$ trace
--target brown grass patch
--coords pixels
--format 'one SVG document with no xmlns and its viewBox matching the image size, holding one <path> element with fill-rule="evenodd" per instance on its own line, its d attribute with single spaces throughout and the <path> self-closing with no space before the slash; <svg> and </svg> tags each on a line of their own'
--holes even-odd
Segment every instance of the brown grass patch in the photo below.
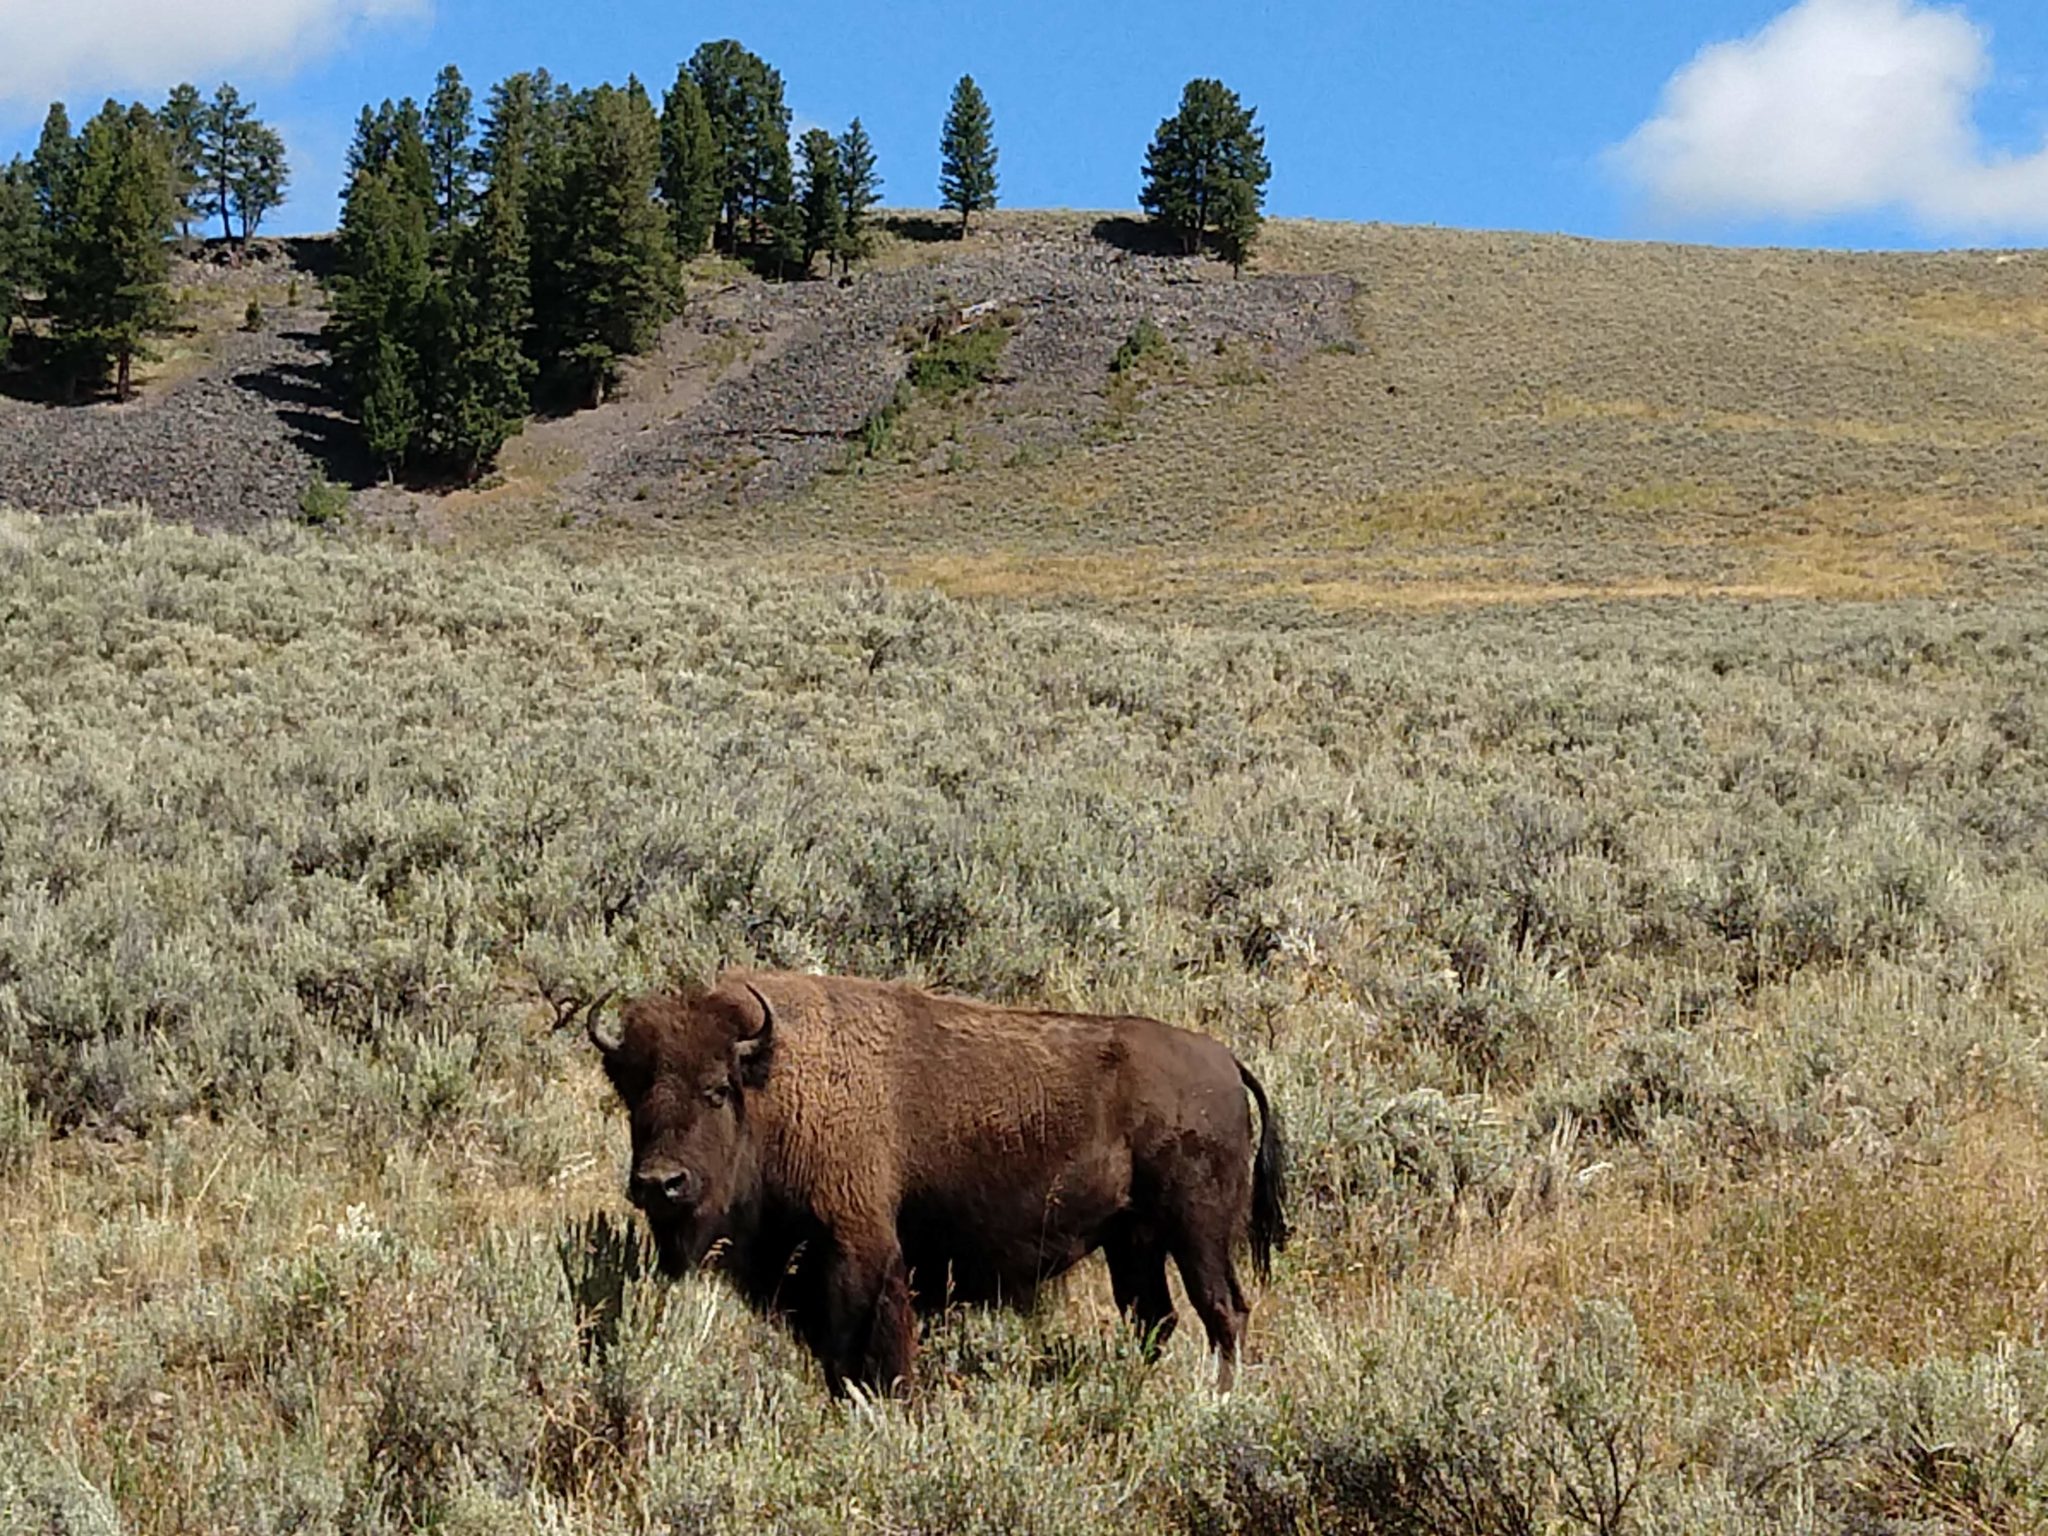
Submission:
<svg viewBox="0 0 2048 1536">
<path fill-rule="evenodd" d="M 1881 1168 L 1823 1158 L 1721 1193 L 1682 1211 L 1615 1191 L 1549 1223 L 1464 1239 L 1442 1262 L 1440 1280 L 1457 1290 L 1503 1299 L 1531 1318 L 1562 1316 L 1586 1298 L 1611 1296 L 1632 1307 L 1654 1373 L 1687 1384 L 1720 1376 L 1789 1380 L 1815 1365 L 1852 1362 L 1904 1363 L 1933 1354 L 1959 1354 L 2037 1335 L 2048 1309 L 2048 1128 L 2017 1108 L 1999 1108 L 1960 1121 L 1939 1161 Z"/>
<path fill-rule="evenodd" d="M 1906 304 L 1906 317 L 1918 328 L 1945 337 L 1973 340 L 1999 336 L 2033 341 L 2048 336 L 2048 300 L 2031 294 L 1994 293 L 1979 290 L 1957 289 L 1924 294 Z"/>
</svg>

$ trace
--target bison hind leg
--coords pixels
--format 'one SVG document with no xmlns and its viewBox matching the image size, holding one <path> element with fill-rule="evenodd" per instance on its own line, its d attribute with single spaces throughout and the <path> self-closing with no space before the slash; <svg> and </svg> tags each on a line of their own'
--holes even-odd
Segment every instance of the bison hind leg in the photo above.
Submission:
<svg viewBox="0 0 2048 1536">
<path fill-rule="evenodd" d="M 1218 1357 L 1218 1389 L 1227 1393 L 1232 1387 L 1239 1349 L 1249 1312 L 1227 1243 L 1196 1236 L 1175 1248 L 1175 1256 L 1189 1300 L 1202 1321 L 1208 1340 Z"/>
<path fill-rule="evenodd" d="M 1139 1333 L 1147 1360 L 1155 1359 L 1176 1328 L 1178 1321 L 1167 1280 L 1165 1248 L 1140 1236 L 1128 1235 L 1104 1243 L 1116 1305 Z"/>
</svg>

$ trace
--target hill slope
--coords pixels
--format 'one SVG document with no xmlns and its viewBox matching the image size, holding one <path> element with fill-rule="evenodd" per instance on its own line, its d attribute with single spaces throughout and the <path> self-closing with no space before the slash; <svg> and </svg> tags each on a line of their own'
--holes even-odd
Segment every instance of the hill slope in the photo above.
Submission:
<svg viewBox="0 0 2048 1536">
<path fill-rule="evenodd" d="M 1565 238 L 1276 221 L 1253 276 L 1147 254 L 1131 225 L 1080 214 L 1004 214 L 961 243 L 906 214 L 855 283 L 765 284 L 723 266 L 699 271 L 691 309 L 603 410 L 536 424 L 508 449 L 504 476 L 478 491 L 424 497 L 376 489 L 360 499 L 378 519 L 471 544 L 553 538 L 581 548 L 652 544 L 708 558 L 837 570 L 851 561 L 974 594 L 1148 602 L 1218 596 L 1296 612 L 1589 595 L 1875 596 L 1990 593 L 2039 578 L 2048 529 L 2035 497 L 2048 444 L 2048 260 L 2032 254 L 1864 255 L 1599 243 Z M 40 508 L 143 496 L 164 512 L 210 522 L 289 511 L 288 487 L 320 463 L 345 474 L 306 359 L 277 357 L 265 369 L 223 367 L 121 417 L 0 402 L 0 422 L 25 449 L 0 455 L 0 499 Z M 913 406 L 879 456 L 856 443 L 936 319 L 980 302 L 1013 322 L 994 379 L 963 397 Z M 1142 319 L 1158 324 L 1173 350 L 1119 377 L 1110 361 Z M 221 398 L 276 425 L 259 454 L 223 424 Z M 280 441 L 292 455 L 270 472 L 209 484 L 200 465 L 262 463 Z M 308 323 L 283 316 L 279 345 L 303 344 Z"/>
</svg>

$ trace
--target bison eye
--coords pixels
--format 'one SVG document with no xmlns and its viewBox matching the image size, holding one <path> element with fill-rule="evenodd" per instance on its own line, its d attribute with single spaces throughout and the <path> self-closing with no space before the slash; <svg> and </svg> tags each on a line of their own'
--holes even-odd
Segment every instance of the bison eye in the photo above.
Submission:
<svg viewBox="0 0 2048 1536">
<path fill-rule="evenodd" d="M 722 1107 L 731 1099 L 732 1089 L 728 1083 L 720 1082 L 707 1087 L 703 1093 L 704 1100 L 713 1107 Z"/>
</svg>

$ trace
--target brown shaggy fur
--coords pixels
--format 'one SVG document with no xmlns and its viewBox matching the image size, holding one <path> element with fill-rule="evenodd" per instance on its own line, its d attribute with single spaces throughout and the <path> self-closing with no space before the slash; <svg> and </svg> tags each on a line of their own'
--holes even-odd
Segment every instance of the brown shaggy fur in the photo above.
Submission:
<svg viewBox="0 0 2048 1536">
<path fill-rule="evenodd" d="M 610 1076 L 632 1118 L 632 1200 L 646 1211 L 664 1270 L 679 1274 L 711 1257 L 754 1305 L 787 1321 L 819 1358 L 835 1393 L 854 1383 L 885 1391 L 911 1378 L 915 1315 L 954 1302 L 1028 1304 L 1041 1285 L 1103 1248 L 1118 1303 L 1155 1349 L 1175 1326 L 1165 1263 L 1175 1261 L 1228 1383 L 1247 1313 L 1232 1254 L 1247 1237 L 1261 1274 L 1285 1236 L 1280 1130 L 1259 1085 L 1219 1042 L 1149 1019 L 1011 1010 L 873 980 L 729 971 L 706 993 L 646 995 L 625 1006 L 616 1040 L 590 1021 Z M 1246 1088 L 1259 1103 L 1262 1133 L 1255 1144 Z"/>
</svg>

